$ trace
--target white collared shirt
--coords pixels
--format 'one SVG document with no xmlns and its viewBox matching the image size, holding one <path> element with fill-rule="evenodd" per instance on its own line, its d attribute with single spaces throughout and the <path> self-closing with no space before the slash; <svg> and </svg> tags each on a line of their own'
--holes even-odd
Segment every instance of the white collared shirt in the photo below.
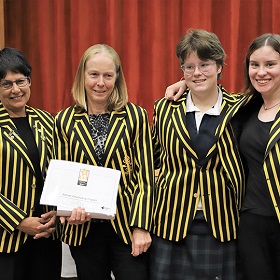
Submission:
<svg viewBox="0 0 280 280">
<path fill-rule="evenodd" d="M 216 115 L 216 116 L 220 115 L 220 110 L 222 102 L 223 97 L 222 92 L 220 88 L 218 88 L 218 99 L 216 103 L 213 107 L 209 109 L 205 112 L 203 112 L 197 107 L 194 104 L 191 97 L 191 90 L 187 96 L 187 107 L 186 112 L 195 112 L 195 116 L 197 131 L 198 132 L 204 114 L 212 115 Z"/>
</svg>

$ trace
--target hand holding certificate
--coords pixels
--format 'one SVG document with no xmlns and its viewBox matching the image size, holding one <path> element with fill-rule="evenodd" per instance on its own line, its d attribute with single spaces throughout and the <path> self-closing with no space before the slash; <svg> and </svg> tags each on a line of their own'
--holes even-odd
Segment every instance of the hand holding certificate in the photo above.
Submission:
<svg viewBox="0 0 280 280">
<path fill-rule="evenodd" d="M 57 216 L 69 216 L 74 208 L 80 207 L 85 208 L 86 212 L 91 213 L 91 218 L 110 219 L 114 219 L 116 211 L 116 203 L 119 183 L 121 172 L 118 170 L 68 161 L 58 160 L 51 160 L 48 170 L 40 202 L 41 204 L 57 206 Z"/>
</svg>

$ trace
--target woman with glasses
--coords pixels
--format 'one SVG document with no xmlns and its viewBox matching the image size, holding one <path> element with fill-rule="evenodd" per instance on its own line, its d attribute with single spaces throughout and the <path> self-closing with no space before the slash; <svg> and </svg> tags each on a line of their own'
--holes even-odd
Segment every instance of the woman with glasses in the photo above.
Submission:
<svg viewBox="0 0 280 280">
<path fill-rule="evenodd" d="M 217 85 L 217 81 L 221 76 L 225 58 L 225 54 L 220 42 L 215 34 L 202 30 L 190 30 L 181 39 L 178 44 L 176 50 L 184 76 L 187 89 L 177 101 L 168 101 L 163 98 L 155 101 L 152 134 L 154 153 L 155 168 L 160 168 L 156 185 L 156 198 L 154 215 L 153 242 L 151 249 L 151 257 L 150 270 L 152 280 L 200 280 L 219 279 L 236 280 L 237 276 L 236 253 L 236 242 L 240 203 L 243 194 L 244 174 L 240 157 L 230 121 L 237 109 L 235 105 L 240 97 L 228 94 L 222 86 Z"/>
<path fill-rule="evenodd" d="M 250 45 L 245 56 L 244 73 L 245 82 L 242 103 L 247 105 L 240 109 L 233 119 L 236 137 L 239 141 L 239 146 L 246 172 L 246 189 L 242 204 L 240 216 L 240 223 L 238 233 L 238 246 L 244 279 L 249 280 L 267 279 L 280 280 L 280 228 L 280 191 L 279 176 L 280 172 L 279 161 L 280 154 L 279 150 L 280 140 L 279 128 L 280 116 L 280 35 L 268 33 L 255 38 Z M 165 97 L 170 99 L 179 98 L 185 90 L 185 83 L 179 82 L 168 87 Z"/>
<path fill-rule="evenodd" d="M 51 157 L 53 117 L 48 113 L 31 107 L 27 105 L 30 97 L 31 73 L 31 67 L 22 53 L 14 48 L 5 48 L 0 51 L 0 173 L 0 260 L 0 278 L 4 280 L 17 280 L 60 279 L 61 261 L 61 245 L 55 230 L 56 218 L 55 211 L 42 206 L 39 203 L 47 168 Z"/>
</svg>

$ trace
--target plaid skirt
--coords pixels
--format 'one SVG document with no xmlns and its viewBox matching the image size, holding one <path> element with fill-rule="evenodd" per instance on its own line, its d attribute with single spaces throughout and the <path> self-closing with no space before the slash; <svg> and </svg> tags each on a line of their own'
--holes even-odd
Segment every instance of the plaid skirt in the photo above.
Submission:
<svg viewBox="0 0 280 280">
<path fill-rule="evenodd" d="M 211 235 L 199 235 L 189 234 L 186 238 L 178 242 L 174 242 L 163 239 L 153 235 L 153 241 L 150 250 L 151 255 L 150 266 L 150 280 L 235 280 L 242 276 L 237 277 L 236 254 L 237 250 L 236 245 L 236 241 L 231 241 L 222 243 L 217 240 Z"/>
</svg>

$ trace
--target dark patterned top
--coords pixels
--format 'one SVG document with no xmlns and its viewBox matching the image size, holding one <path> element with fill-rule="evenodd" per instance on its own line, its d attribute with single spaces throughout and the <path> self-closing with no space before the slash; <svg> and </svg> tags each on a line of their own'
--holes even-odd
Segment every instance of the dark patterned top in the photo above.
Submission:
<svg viewBox="0 0 280 280">
<path fill-rule="evenodd" d="M 104 152 L 104 148 L 105 144 L 107 138 L 110 115 L 109 113 L 105 113 L 101 114 L 89 114 L 89 116 L 92 132 L 92 138 L 94 142 L 95 146 L 95 151 L 98 157 L 99 161 L 98 165 L 102 165 L 102 161 L 101 160 Z"/>
</svg>

